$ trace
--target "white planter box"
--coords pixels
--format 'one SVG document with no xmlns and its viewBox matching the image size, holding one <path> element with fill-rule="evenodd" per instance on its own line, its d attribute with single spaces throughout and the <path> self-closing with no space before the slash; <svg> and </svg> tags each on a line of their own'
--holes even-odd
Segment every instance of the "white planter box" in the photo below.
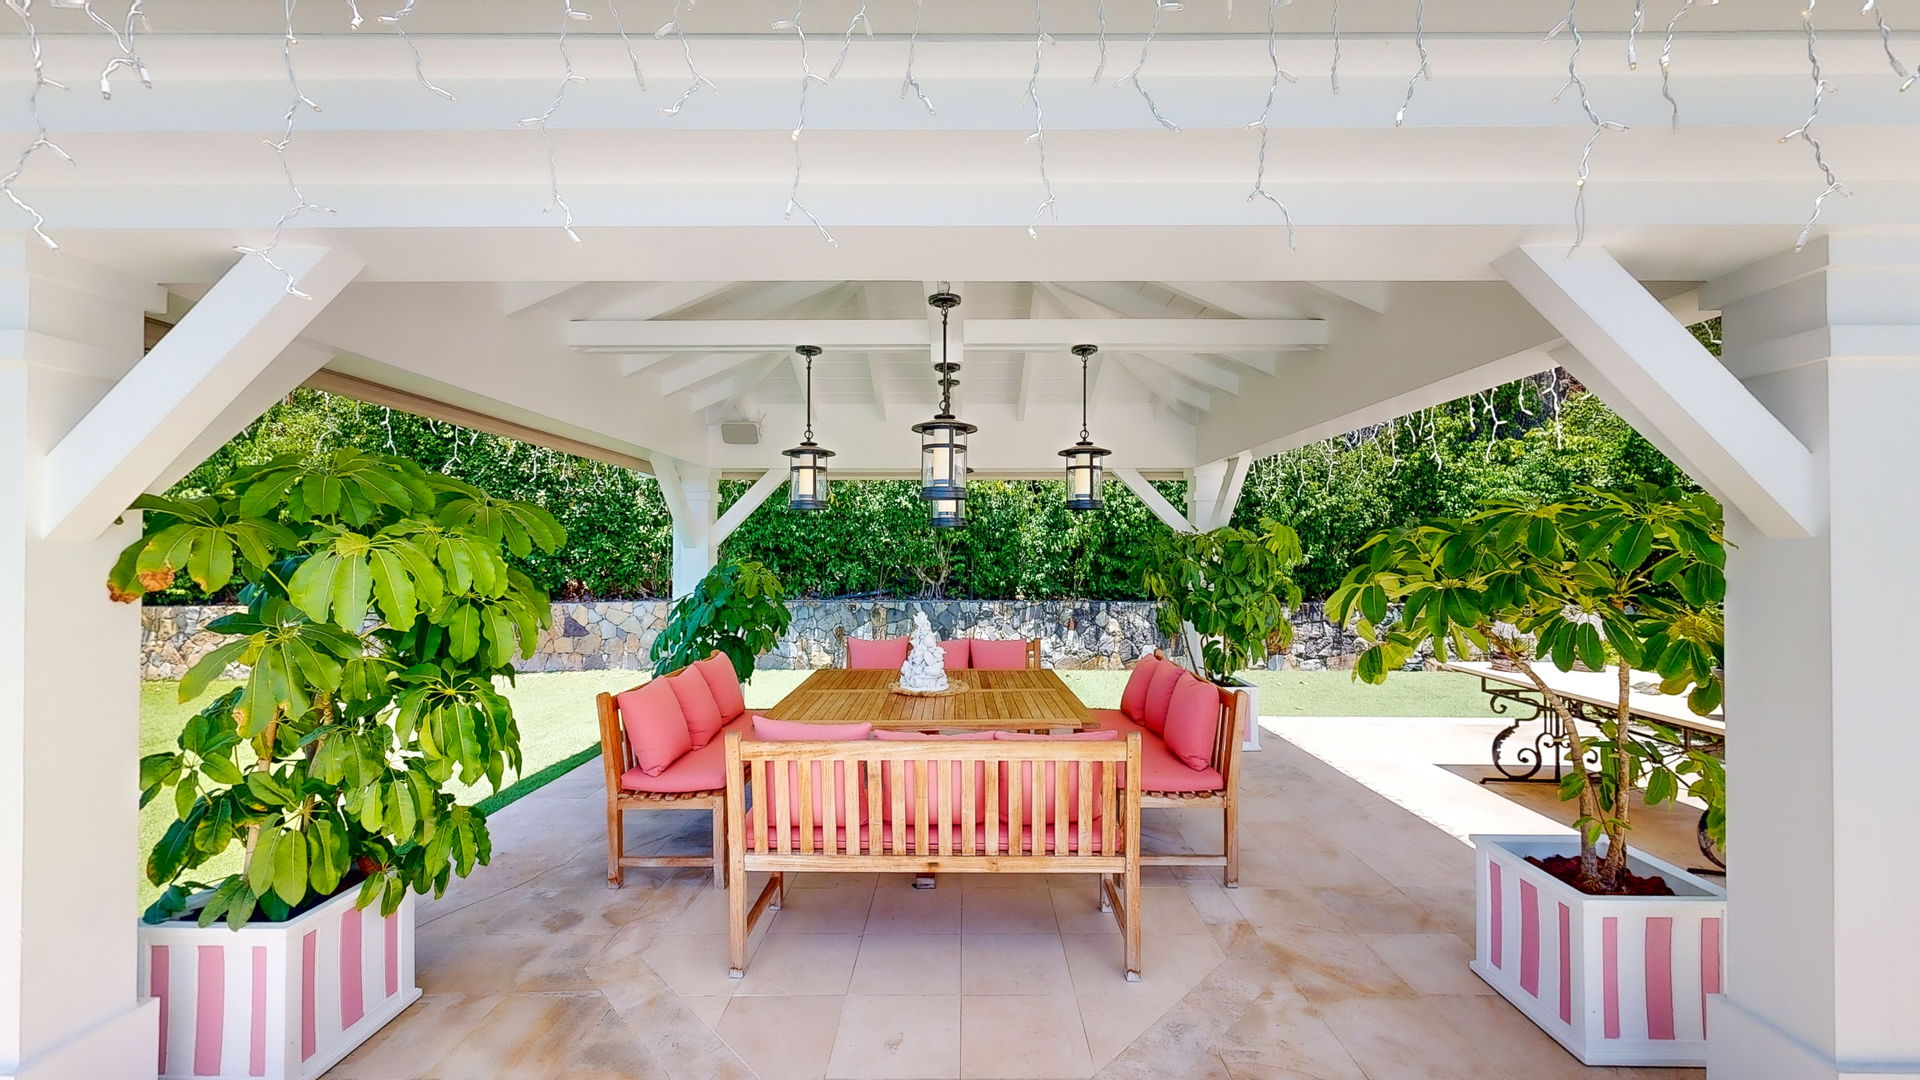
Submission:
<svg viewBox="0 0 1920 1080">
<path fill-rule="evenodd" d="M 1606 897 L 1586 895 L 1526 861 L 1527 856 L 1575 854 L 1576 840 L 1562 836 L 1476 835 L 1476 944 L 1472 970 L 1586 1065 L 1706 1066 L 1706 1002 L 1724 988 L 1726 937 L 1725 890 L 1656 858 L 1630 852 L 1629 864 L 1636 873 L 1665 877 L 1676 897 Z"/>
<path fill-rule="evenodd" d="M 270 1080 L 311 1080 L 320 1076 L 420 996 L 414 973 L 415 900 L 411 893 L 392 917 L 354 907 L 355 888 L 285 923 L 255 922 L 236 932 L 219 923 L 204 930 L 187 921 L 139 928 L 139 986 L 160 1004 L 159 1074 L 161 1078 L 266 1078 Z"/>
<path fill-rule="evenodd" d="M 1259 706 L 1259 688 L 1257 684 L 1237 679 L 1227 686 L 1244 700 L 1247 719 L 1247 728 L 1244 734 L 1242 750 L 1248 752 L 1257 752 L 1261 750 L 1261 734 Z"/>
</svg>

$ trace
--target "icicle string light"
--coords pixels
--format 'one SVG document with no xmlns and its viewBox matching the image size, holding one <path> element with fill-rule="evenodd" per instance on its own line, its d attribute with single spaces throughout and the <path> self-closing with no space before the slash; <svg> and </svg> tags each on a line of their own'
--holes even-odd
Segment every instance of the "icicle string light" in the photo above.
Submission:
<svg viewBox="0 0 1920 1080">
<path fill-rule="evenodd" d="M 1636 70 L 1638 66 L 1638 39 L 1644 27 L 1645 15 L 1645 0 L 1635 0 L 1632 18 L 1627 37 L 1626 48 L 1627 63 L 1630 70 Z"/>
<path fill-rule="evenodd" d="M 1551 99 L 1556 106 L 1569 89 L 1575 91 L 1582 110 L 1594 128 L 1583 148 L 1576 177 L 1574 211 L 1575 237 L 1571 248 L 1578 249 L 1584 242 L 1587 229 L 1587 212 L 1586 197 L 1592 151 L 1599 138 L 1608 131 L 1628 131 L 1627 125 L 1600 118 L 1591 99 L 1588 86 L 1578 68 L 1584 42 L 1578 23 L 1578 0 L 1569 0 L 1567 14 L 1546 36 L 1549 41 L 1565 30 L 1573 40 L 1568 62 L 1568 79 Z"/>
<path fill-rule="evenodd" d="M 1402 104 L 1395 114 L 1395 127 L 1403 126 L 1405 116 L 1413 100 L 1417 84 L 1423 79 L 1431 80 L 1431 73 L 1428 51 L 1425 40 L 1425 25 L 1424 18 L 1425 0 L 1417 0 L 1415 14 L 1415 29 L 1414 38 L 1419 60 L 1418 66 L 1409 78 Z"/>
<path fill-rule="evenodd" d="M 357 0 L 346 0 L 350 16 L 349 29 L 357 30 L 363 25 L 365 20 L 358 6 Z"/>
<path fill-rule="evenodd" d="M 144 0 L 132 0 L 126 15 L 124 29 L 115 26 L 93 9 L 91 0 L 84 0 L 82 5 L 85 15 L 113 38 L 120 54 L 109 59 L 100 76 L 99 83 L 102 98 L 112 98 L 111 80 L 114 73 L 123 68 L 132 70 L 142 85 L 148 89 L 152 89 L 152 81 L 148 70 L 135 49 L 136 24 L 145 27 Z"/>
<path fill-rule="evenodd" d="M 571 208 L 560 190 L 557 169 L 557 156 L 550 129 L 550 121 L 563 104 L 568 90 L 573 83 L 586 81 L 586 77 L 576 74 L 567 44 L 569 31 L 574 21 L 590 21 L 592 16 L 575 8 L 573 0 L 563 0 L 564 10 L 556 45 L 565 71 L 552 100 L 541 114 L 518 121 L 520 127 L 538 127 L 546 150 L 550 185 L 550 199 L 543 212 L 561 211 L 562 229 L 566 236 L 576 244 L 583 242 L 573 227 L 574 217 Z"/>
<path fill-rule="evenodd" d="M 791 19 L 777 21 L 771 25 L 776 30 L 792 30 L 798 42 L 802 76 L 799 98 L 797 123 L 791 133 L 794 167 L 791 185 L 783 216 L 789 220 L 797 209 L 819 231 L 830 246 L 837 246 L 837 239 L 798 198 L 802 175 L 801 138 L 805 130 L 807 104 L 811 85 L 817 82 L 825 85 L 827 79 L 815 72 L 810 63 L 808 43 L 803 26 L 805 0 L 797 0 L 794 14 Z"/>
<path fill-rule="evenodd" d="M 621 40 L 638 88 L 643 92 L 647 89 L 643 71 L 632 42 L 614 0 L 608 0 L 607 5 L 610 17 Z"/>
<path fill-rule="evenodd" d="M 1679 126 L 1679 110 L 1677 100 L 1672 93 L 1671 80 L 1672 55 L 1678 25 L 1695 6 L 1696 0 L 1684 0 L 1667 24 L 1661 53 L 1659 59 L 1662 84 L 1662 95 L 1669 104 L 1672 118 L 1672 126 L 1676 131 Z M 1720 0 L 1711 0 L 1711 4 L 1718 4 Z"/>
<path fill-rule="evenodd" d="M 311 301 L 311 296 L 299 289 L 296 277 L 275 260 L 274 256 L 287 225 L 308 211 L 332 216 L 336 210 L 309 201 L 299 185 L 292 170 L 289 154 L 295 131 L 297 115 L 303 107 L 317 113 L 321 111 L 320 106 L 307 96 L 300 87 L 293 57 L 293 48 L 298 43 L 293 25 L 297 0 L 284 0 L 285 25 L 283 40 L 283 60 L 292 97 L 284 116 L 284 126 L 280 140 L 265 140 L 275 151 L 294 201 L 274 222 L 267 244 L 259 246 L 236 245 L 235 251 L 255 257 L 284 276 L 287 294 Z"/>
<path fill-rule="evenodd" d="M 1098 35 L 1097 40 L 1098 60 L 1092 81 L 1097 86 L 1106 68 L 1108 56 L 1108 26 L 1106 12 L 1106 0 L 1096 0 L 1096 13 L 1098 24 Z"/>
<path fill-rule="evenodd" d="M 1277 47 L 1277 9 L 1292 0 L 1268 0 L 1267 13 L 1267 46 L 1272 72 L 1270 83 L 1263 108 L 1258 119 L 1246 127 L 1259 131 L 1259 146 L 1254 186 L 1247 198 L 1248 203 L 1262 198 L 1279 209 L 1287 226 L 1290 251 L 1297 250 L 1297 235 L 1290 212 L 1286 204 L 1264 187 L 1270 132 L 1268 119 L 1275 102 L 1278 87 L 1282 79 L 1292 83 L 1298 80 L 1280 65 Z"/>
<path fill-rule="evenodd" d="M 917 48 L 923 0 L 915 0 L 913 18 L 909 38 L 905 73 L 899 96 L 904 100 L 911 91 L 930 115 L 935 115 L 935 107 L 914 74 L 914 65 Z"/>
<path fill-rule="evenodd" d="M 392 14 L 380 16 L 378 21 L 391 25 L 398 36 L 410 51 L 416 80 L 422 87 L 450 102 L 455 100 L 454 95 L 433 82 L 425 73 L 423 59 L 420 49 L 403 25 L 403 20 L 412 14 L 416 0 L 405 0 L 402 6 Z M 361 20 L 356 6 L 353 11 L 355 28 Z"/>
<path fill-rule="evenodd" d="M 1825 187 L 1814 200 L 1811 214 L 1795 242 L 1795 252 L 1804 249 L 1829 197 L 1837 193 L 1843 196 L 1851 194 L 1840 181 L 1826 159 L 1821 142 L 1812 131 L 1819 118 L 1825 95 L 1833 87 L 1824 80 L 1818 49 L 1818 40 L 1813 19 L 1818 0 L 1809 0 L 1801 15 L 1813 93 L 1811 108 L 1807 119 L 1801 126 L 1781 137 L 1779 143 L 1785 143 L 1798 137 L 1810 147 L 1815 164 L 1825 179 Z"/>
<path fill-rule="evenodd" d="M 1116 83 L 1116 88 L 1130 82 L 1142 98 L 1154 120 L 1165 129 L 1176 132 L 1180 130 L 1176 124 L 1161 113 L 1154 100 L 1141 81 L 1141 76 L 1160 28 L 1163 15 L 1169 11 L 1181 11 L 1185 5 L 1181 0 L 1155 0 L 1154 12 L 1147 36 L 1143 39 L 1139 58 L 1133 71 Z"/>
<path fill-rule="evenodd" d="M 1340 0 L 1333 0 L 1331 7 L 1332 58 L 1329 74 L 1331 92 L 1337 96 L 1340 92 L 1339 68 L 1341 61 L 1342 42 L 1340 22 Z"/>
<path fill-rule="evenodd" d="M 28 95 L 28 108 L 36 136 L 20 153 L 11 171 L 0 179 L 0 193 L 32 219 L 31 231 L 49 250 L 59 250 L 60 245 L 44 230 L 45 218 L 38 210 L 21 199 L 14 189 L 18 180 L 36 153 L 44 149 L 70 165 L 73 159 L 51 139 L 40 109 L 39 95 L 43 88 L 66 89 L 64 85 L 45 77 L 42 47 L 32 12 L 32 0 L 4 0 L 23 22 L 30 52 L 33 83 Z"/>
<path fill-rule="evenodd" d="M 662 114 L 669 117 L 677 115 L 694 95 L 703 88 L 718 94 L 718 87 L 698 70 L 684 29 L 683 18 L 684 12 L 693 6 L 694 0 L 675 0 L 670 20 L 655 31 L 654 36 L 657 40 L 671 34 L 677 38 L 690 76 L 690 82 L 673 103 L 661 109 Z"/>
<path fill-rule="evenodd" d="M 1888 64 L 1898 78 L 1902 80 L 1898 89 L 1903 92 L 1915 85 L 1916 81 L 1920 81 L 1920 75 L 1910 71 L 1894 52 L 1892 40 L 1892 31 L 1876 0 L 1866 0 L 1860 14 L 1871 14 L 1875 17 L 1876 26 Z"/>
<path fill-rule="evenodd" d="M 828 81 L 838 76 L 850 51 L 856 32 L 863 31 L 870 40 L 873 32 L 864 0 L 849 22 L 841 48 L 827 76 Z"/>
<path fill-rule="evenodd" d="M 1037 145 L 1040 177 L 1045 191 L 1045 197 L 1035 212 L 1027 230 L 1030 238 L 1038 239 L 1037 224 L 1043 216 L 1057 221 L 1057 198 L 1048 172 L 1045 136 L 1044 112 L 1038 86 L 1044 48 L 1053 41 L 1044 29 L 1043 0 L 1035 0 L 1035 37 L 1034 62 L 1023 100 L 1033 103 L 1035 130 L 1027 136 L 1027 142 Z"/>
</svg>

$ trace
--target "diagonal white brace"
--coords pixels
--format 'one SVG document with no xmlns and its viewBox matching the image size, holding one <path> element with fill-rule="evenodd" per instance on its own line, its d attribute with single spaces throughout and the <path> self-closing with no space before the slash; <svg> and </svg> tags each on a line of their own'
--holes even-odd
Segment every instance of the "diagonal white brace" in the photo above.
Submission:
<svg viewBox="0 0 1920 1080">
<path fill-rule="evenodd" d="M 726 539 L 788 479 L 788 469 L 775 467 L 767 470 L 717 519 L 711 530 L 711 542 L 716 552 Z"/>
</svg>

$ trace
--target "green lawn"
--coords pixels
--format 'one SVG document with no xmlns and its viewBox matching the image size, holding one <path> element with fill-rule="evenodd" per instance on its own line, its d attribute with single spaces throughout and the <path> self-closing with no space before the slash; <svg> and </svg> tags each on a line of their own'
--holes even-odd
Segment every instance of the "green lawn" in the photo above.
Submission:
<svg viewBox="0 0 1920 1080">
<path fill-rule="evenodd" d="M 523 739 L 524 781 L 511 777 L 503 797 L 496 797 L 485 783 L 471 787 L 455 784 L 456 794 L 464 801 L 486 800 L 489 810 L 512 801 L 594 755 L 598 741 L 593 699 L 598 692 L 623 690 L 644 678 L 632 670 L 525 674 L 508 691 Z M 1378 687 L 1354 682 L 1348 672 L 1254 672 L 1246 675 L 1261 686 L 1260 707 L 1265 715 L 1487 717 L 1486 699 L 1473 678 L 1449 673 L 1399 673 Z M 179 704 L 177 681 L 151 681 L 142 687 L 141 755 L 172 749 L 183 724 L 207 701 L 233 687 L 232 682 L 216 682 L 199 701 Z M 1062 671 L 1061 675 L 1091 708 L 1116 708 L 1128 674 L 1122 671 Z M 805 671 L 768 670 L 757 672 L 745 688 L 748 708 L 767 708 L 804 679 Z M 160 799 L 141 814 L 141 858 L 171 823 L 171 800 Z M 238 868 L 237 848 L 202 870 L 204 877 L 217 878 Z M 141 875 L 142 905 L 159 893 Z"/>
</svg>

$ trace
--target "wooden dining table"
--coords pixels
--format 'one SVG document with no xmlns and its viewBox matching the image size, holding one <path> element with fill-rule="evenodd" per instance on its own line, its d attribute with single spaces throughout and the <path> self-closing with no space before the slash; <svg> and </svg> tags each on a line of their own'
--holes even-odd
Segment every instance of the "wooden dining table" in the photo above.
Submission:
<svg viewBox="0 0 1920 1080">
<path fill-rule="evenodd" d="M 1092 715 L 1055 671 L 1043 669 L 949 671 L 950 680 L 967 684 L 962 692 L 939 696 L 914 696 L 892 691 L 900 676 L 895 670 L 820 669 L 815 671 L 764 715 L 772 719 L 817 724 L 870 723 L 877 729 L 912 731 L 961 730 L 1084 730 L 1092 727 Z"/>
</svg>

